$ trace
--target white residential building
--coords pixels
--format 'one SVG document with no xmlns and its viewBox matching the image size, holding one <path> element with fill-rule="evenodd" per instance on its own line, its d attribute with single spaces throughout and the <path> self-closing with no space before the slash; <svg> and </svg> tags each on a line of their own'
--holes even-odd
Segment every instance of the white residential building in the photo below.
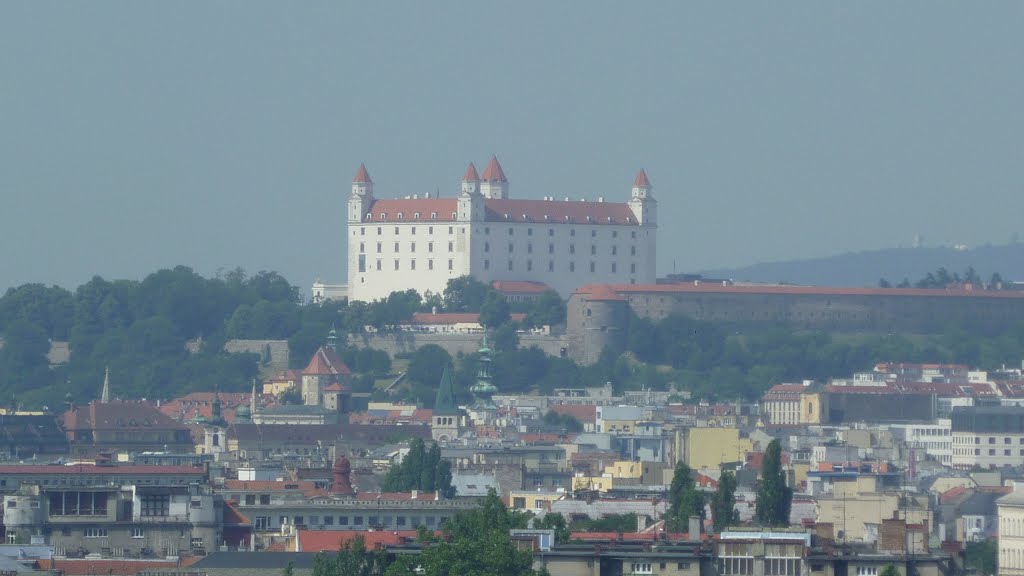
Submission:
<svg viewBox="0 0 1024 576">
<path fill-rule="evenodd" d="M 951 466 L 953 462 L 953 449 L 951 423 L 950 418 L 940 418 L 931 423 L 920 423 L 894 424 L 890 426 L 893 430 L 899 430 L 907 447 L 924 451 L 924 453 L 945 466 Z"/>
<path fill-rule="evenodd" d="M 1017 490 L 997 500 L 998 528 L 998 574 L 1002 576 L 1019 576 L 1024 575 L 1024 491 Z"/>
<path fill-rule="evenodd" d="M 952 465 L 957 468 L 970 469 L 976 467 L 987 468 L 1016 467 L 1024 464 L 1024 409 L 1017 407 L 986 407 L 972 406 L 953 409 L 952 420 Z"/>
<path fill-rule="evenodd" d="M 397 199 L 377 199 L 366 167 L 361 165 L 353 183 L 348 205 L 348 293 L 350 300 L 369 301 L 387 297 L 391 292 L 415 289 L 424 295 L 442 293 L 450 279 L 469 274 L 481 282 L 520 280 L 544 283 L 565 297 L 579 286 L 592 283 L 645 284 L 655 283 L 657 207 L 649 180 L 643 170 L 636 176 L 628 202 L 605 202 L 602 196 L 593 201 L 547 198 L 540 200 L 510 199 L 509 184 L 497 159 L 492 157 L 481 179 L 472 163 L 466 171 L 459 196 L 437 197 L 426 194 Z"/>
</svg>

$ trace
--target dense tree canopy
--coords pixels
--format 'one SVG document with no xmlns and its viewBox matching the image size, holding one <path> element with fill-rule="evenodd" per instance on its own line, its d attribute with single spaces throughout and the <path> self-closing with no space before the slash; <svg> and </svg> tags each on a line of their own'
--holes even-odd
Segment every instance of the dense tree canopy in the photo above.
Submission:
<svg viewBox="0 0 1024 576">
<path fill-rule="evenodd" d="M 735 474 L 729 470 L 722 470 L 718 483 L 718 488 L 712 499 L 711 507 L 715 533 L 720 533 L 733 524 L 738 520 L 738 513 L 735 508 L 735 494 L 737 485 Z"/>
<path fill-rule="evenodd" d="M 416 438 L 411 441 L 409 451 L 401 463 L 391 468 L 388 472 L 382 485 L 383 491 L 396 492 L 407 492 L 413 490 L 419 490 L 431 492 L 436 490 L 444 496 L 449 498 L 455 496 L 455 489 L 452 485 L 452 473 L 450 464 L 447 460 L 442 460 L 439 446 L 433 443 L 428 451 L 423 440 Z"/>
</svg>

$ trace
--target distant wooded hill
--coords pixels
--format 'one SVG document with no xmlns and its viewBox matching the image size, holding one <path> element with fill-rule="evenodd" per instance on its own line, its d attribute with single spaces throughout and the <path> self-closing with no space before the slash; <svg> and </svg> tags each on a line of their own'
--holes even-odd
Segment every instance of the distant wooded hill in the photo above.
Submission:
<svg viewBox="0 0 1024 576">
<path fill-rule="evenodd" d="M 1024 243 L 996 246 L 983 246 L 967 250 L 959 250 L 949 247 L 898 248 L 844 254 L 815 259 L 762 263 L 740 268 L 705 270 L 700 273 L 708 277 L 729 278 L 736 281 L 775 282 L 824 286 L 876 286 L 883 277 L 895 286 L 906 279 L 912 283 L 941 268 L 958 273 L 973 267 L 981 278 L 988 280 L 993 273 L 998 273 L 1007 281 L 1024 281 Z"/>
</svg>

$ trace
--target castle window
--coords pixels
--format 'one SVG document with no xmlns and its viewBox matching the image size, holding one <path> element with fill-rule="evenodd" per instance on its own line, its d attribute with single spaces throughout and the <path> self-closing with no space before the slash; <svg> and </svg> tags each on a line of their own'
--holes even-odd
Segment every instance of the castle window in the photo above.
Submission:
<svg viewBox="0 0 1024 576">
<path fill-rule="evenodd" d="M 411 234 L 414 235 L 416 234 L 416 227 L 414 226 L 412 227 L 411 228 Z"/>
<path fill-rule="evenodd" d="M 514 229 L 510 227 L 508 230 L 508 235 L 510 236 L 514 235 Z"/>
<path fill-rule="evenodd" d="M 591 253 L 592 255 L 596 255 L 596 245 L 591 244 Z"/>
<path fill-rule="evenodd" d="M 360 242 L 359 247 L 359 252 L 361 253 L 365 253 L 365 244 L 362 242 Z"/>
<path fill-rule="evenodd" d="M 454 243 L 450 241 L 448 243 L 448 252 L 453 252 Z"/>
<path fill-rule="evenodd" d="M 428 252 L 431 253 L 433 252 L 433 248 L 434 244 L 433 242 L 428 242 Z"/>
<path fill-rule="evenodd" d="M 484 246 L 484 250 L 485 252 L 489 252 L 490 249 L 489 242 L 485 242 Z"/>
<path fill-rule="evenodd" d="M 631 269 L 631 273 L 635 273 L 636 271 L 636 265 L 635 263 L 631 263 L 630 267 Z"/>
<path fill-rule="evenodd" d="M 570 236 L 573 237 L 575 236 L 575 229 L 571 229 L 573 230 L 570 230 Z"/>
<path fill-rule="evenodd" d="M 611 265 L 611 271 L 612 273 L 616 273 L 617 271 L 617 264 L 613 262 Z"/>
<path fill-rule="evenodd" d="M 636 255 L 636 248 L 635 246 L 631 246 L 631 255 L 634 256 Z"/>
<path fill-rule="evenodd" d="M 570 272 L 574 272 L 575 271 L 575 267 L 574 262 L 570 262 L 569 265 L 569 270 Z"/>
<path fill-rule="evenodd" d="M 528 236 L 532 236 L 532 233 L 533 229 L 532 228 L 528 228 Z"/>
<path fill-rule="evenodd" d="M 404 215 L 402 212 L 398 212 L 400 213 L 397 213 L 397 219 L 399 220 L 403 220 Z"/>
<path fill-rule="evenodd" d="M 382 261 L 381 259 L 377 259 L 376 262 L 376 269 L 377 271 L 381 271 L 382 269 Z"/>
<path fill-rule="evenodd" d="M 414 259 L 413 258 L 410 262 L 410 269 L 412 270 L 416 270 L 416 260 Z"/>
<path fill-rule="evenodd" d="M 527 248 L 528 253 L 532 254 L 532 243 L 528 243 Z"/>
<path fill-rule="evenodd" d="M 377 253 L 381 253 L 382 251 L 382 242 L 377 242 Z"/>
<path fill-rule="evenodd" d="M 554 261 L 550 261 L 549 259 L 549 263 L 548 270 L 549 272 L 553 272 L 554 270 Z"/>
<path fill-rule="evenodd" d="M 508 252 L 511 253 L 514 251 L 514 246 L 512 242 L 508 243 Z"/>
<path fill-rule="evenodd" d="M 554 229 L 549 227 L 548 232 L 549 237 L 553 237 L 554 235 Z"/>
<path fill-rule="evenodd" d="M 365 236 L 365 227 L 360 227 L 360 234 L 361 236 Z"/>
<path fill-rule="evenodd" d="M 370 221 L 372 221 L 373 217 L 372 216 L 372 212 L 368 212 L 365 216 L 365 220 Z"/>
<path fill-rule="evenodd" d="M 555 244 L 551 243 L 549 245 L 549 254 L 553 254 L 554 252 L 554 245 Z"/>
<path fill-rule="evenodd" d="M 617 231 L 612 231 L 612 238 L 617 238 Z"/>
<path fill-rule="evenodd" d="M 414 218 L 415 220 L 419 220 L 421 216 L 421 213 L 419 212 L 415 212 L 414 214 Z"/>
<path fill-rule="evenodd" d="M 430 216 L 431 220 L 436 220 L 437 218 L 437 214 L 436 212 L 432 212 Z"/>
<path fill-rule="evenodd" d="M 528 260 L 527 263 L 527 271 L 532 271 L 532 260 Z"/>
<path fill-rule="evenodd" d="M 394 270 L 399 270 L 400 264 L 400 263 L 399 259 L 395 259 L 394 262 Z"/>
<path fill-rule="evenodd" d="M 428 227 L 428 234 L 431 235 L 432 235 L 434 230 L 433 226 L 429 226 L 431 227 Z"/>
<path fill-rule="evenodd" d="M 596 237 L 597 235 L 597 234 L 596 230 L 592 230 L 591 233 L 592 237 Z"/>
<path fill-rule="evenodd" d="M 569 249 L 570 254 L 575 254 L 575 246 L 574 244 L 570 244 Z"/>
<path fill-rule="evenodd" d="M 484 268 L 485 270 L 489 270 L 489 260 L 485 259 L 484 262 Z"/>
<path fill-rule="evenodd" d="M 452 212 L 451 216 L 453 220 L 456 220 L 457 218 L 457 214 L 456 212 Z"/>
<path fill-rule="evenodd" d="M 400 251 L 400 247 L 399 242 L 395 242 L 394 245 L 394 252 L 396 252 L 396 253 Z"/>
<path fill-rule="evenodd" d="M 448 262 L 448 270 L 453 270 L 454 266 L 454 262 L 453 259 L 449 259 Z"/>
<path fill-rule="evenodd" d="M 590 271 L 591 273 L 595 272 L 596 266 L 595 262 L 591 261 L 590 264 Z"/>
<path fill-rule="evenodd" d="M 507 265 L 508 263 L 508 271 L 513 271 L 513 260 L 509 259 Z"/>
<path fill-rule="evenodd" d="M 382 234 L 382 227 L 377 227 L 377 234 L 380 235 Z"/>
<path fill-rule="evenodd" d="M 454 227 L 449 226 L 448 229 L 448 234 L 454 234 Z"/>
<path fill-rule="evenodd" d="M 434 268 L 432 259 L 429 259 L 428 262 L 428 270 L 433 270 Z"/>
<path fill-rule="evenodd" d="M 484 229 L 484 233 L 485 235 L 489 235 L 489 227 L 485 227 Z"/>
<path fill-rule="evenodd" d="M 416 250 L 416 244 L 415 242 L 411 242 L 410 245 L 410 251 L 414 253 Z"/>
<path fill-rule="evenodd" d="M 379 218 L 382 221 L 386 221 L 387 217 L 387 213 L 385 212 L 381 212 Z"/>
</svg>

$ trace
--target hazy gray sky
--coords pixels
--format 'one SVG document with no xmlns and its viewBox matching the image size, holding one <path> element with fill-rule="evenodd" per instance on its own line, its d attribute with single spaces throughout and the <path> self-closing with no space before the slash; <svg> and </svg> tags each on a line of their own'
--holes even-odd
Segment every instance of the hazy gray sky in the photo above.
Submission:
<svg viewBox="0 0 1024 576">
<path fill-rule="evenodd" d="M 280 271 L 306 291 L 312 279 L 344 280 L 344 209 L 352 175 L 365 160 L 381 198 L 436 190 L 454 195 L 467 162 L 499 154 L 514 197 L 626 197 L 636 170 L 646 168 L 660 203 L 660 272 L 682 271 L 908 244 L 917 232 L 929 243 L 1002 243 L 1018 230 L 1024 203 L 1024 2 L 867 2 L 735 3 L 635 2 L 242 2 L 2 2 L 0 12 L 0 288 L 33 280 L 73 287 L 93 276 L 136 278 L 161 267 L 186 264 L 205 274 L 237 266 Z"/>
</svg>

